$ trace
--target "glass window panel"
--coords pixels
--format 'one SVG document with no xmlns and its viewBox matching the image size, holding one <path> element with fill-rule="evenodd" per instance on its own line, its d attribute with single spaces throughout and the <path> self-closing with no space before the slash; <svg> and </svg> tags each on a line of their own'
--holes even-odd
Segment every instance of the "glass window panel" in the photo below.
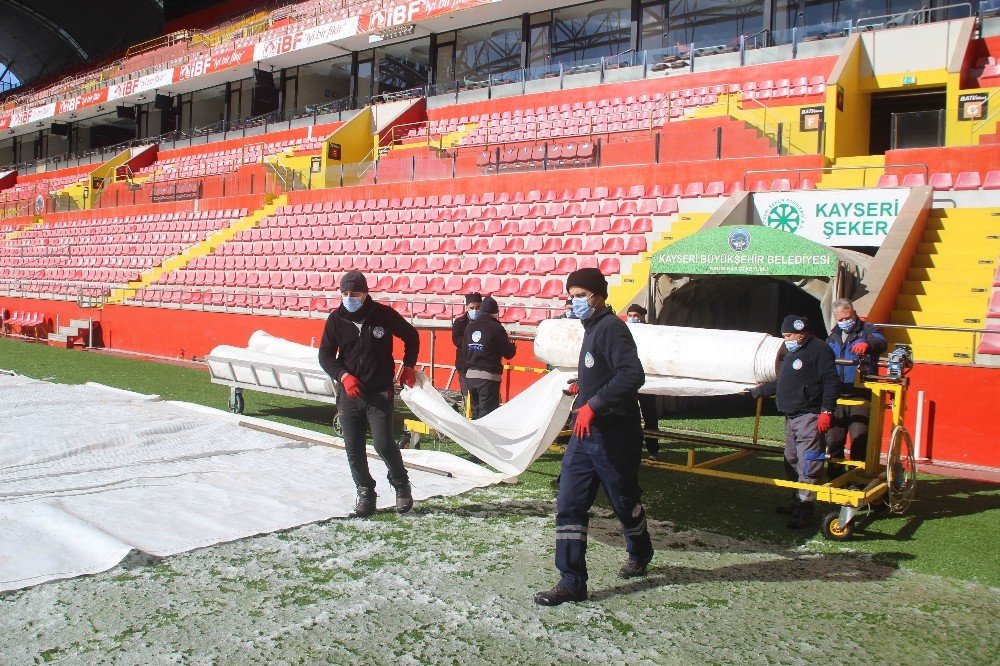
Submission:
<svg viewBox="0 0 1000 666">
<path fill-rule="evenodd" d="M 643 6 L 640 11 L 641 36 L 640 49 L 654 50 L 668 47 L 667 36 L 666 5 L 661 3 Z"/>
<path fill-rule="evenodd" d="M 516 70 L 521 67 L 521 55 L 522 27 L 520 17 L 508 20 L 464 29 L 457 32 L 455 51 L 455 79 L 483 77 L 492 74 Z"/>
<path fill-rule="evenodd" d="M 351 59 L 349 55 L 298 67 L 297 100 L 288 100 L 287 104 L 293 104 L 297 108 L 331 102 L 349 96 Z"/>
<path fill-rule="evenodd" d="M 428 82 L 428 74 L 430 66 L 429 55 L 429 37 L 422 38 L 375 49 L 375 58 L 378 75 L 378 93 L 395 92 L 423 86 Z"/>
<path fill-rule="evenodd" d="M 630 0 L 607 0 L 600 2 L 560 9 L 553 11 L 551 63 L 572 63 L 596 59 L 621 53 L 630 47 L 631 5 Z"/>
<path fill-rule="evenodd" d="M 780 30 L 798 26 L 814 25 L 869 17 L 890 15 L 915 10 L 930 4 L 925 0 L 777 0 L 775 10 L 775 28 Z M 796 19 L 799 14 L 798 21 L 796 25 Z"/>
<path fill-rule="evenodd" d="M 740 35 L 749 35 L 759 32 L 763 27 L 763 0 L 672 0 L 669 4 L 669 31 L 665 47 L 692 44 L 700 46 L 717 45 L 732 47 L 738 46 Z"/>
</svg>

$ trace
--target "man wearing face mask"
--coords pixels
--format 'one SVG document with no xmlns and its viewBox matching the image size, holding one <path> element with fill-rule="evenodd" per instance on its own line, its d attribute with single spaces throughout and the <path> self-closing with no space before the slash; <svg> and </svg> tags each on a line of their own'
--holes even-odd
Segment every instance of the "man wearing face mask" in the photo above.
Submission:
<svg viewBox="0 0 1000 666">
<path fill-rule="evenodd" d="M 573 302 L 574 314 L 582 320 L 584 331 L 576 382 L 570 384 L 569 393 L 575 394 L 573 432 L 563 458 L 557 502 L 556 529 L 556 565 L 561 574 L 560 582 L 552 588 L 535 594 L 534 602 L 552 607 L 565 602 L 586 600 L 588 575 L 585 561 L 589 514 L 599 487 L 603 487 L 624 534 L 628 558 L 618 573 L 624 579 L 645 575 L 653 554 L 638 482 L 642 443 L 642 431 L 638 407 L 638 390 L 645 378 L 635 343 L 627 326 L 606 305 L 608 290 L 607 280 L 598 269 L 588 268 L 572 272 L 567 279 L 567 290 Z"/>
<path fill-rule="evenodd" d="M 638 400 L 644 428 L 648 430 L 659 430 L 659 414 L 656 396 L 640 393 Z M 647 310 L 639 304 L 631 304 L 626 310 L 626 322 L 630 324 L 646 323 Z M 660 446 L 659 441 L 655 438 L 650 437 L 645 439 L 646 448 L 650 458 L 654 460 L 657 458 Z"/>
<path fill-rule="evenodd" d="M 466 328 L 463 343 L 466 366 L 466 381 L 470 394 L 474 419 L 478 419 L 490 413 L 500 406 L 500 390 L 503 368 L 501 359 L 512 359 L 516 352 L 516 347 L 496 317 L 498 313 L 498 304 L 492 297 L 488 296 L 482 300 L 481 307 Z"/>
<path fill-rule="evenodd" d="M 778 410 L 786 415 L 784 452 L 786 476 L 789 480 L 810 484 L 818 483 L 822 475 L 826 451 L 825 434 L 830 428 L 840 383 L 833 353 L 829 346 L 810 334 L 808 318 L 796 315 L 788 315 L 780 327 L 787 352 L 782 359 L 776 382 L 755 386 L 749 393 L 755 398 L 775 394 Z M 792 514 L 786 526 L 791 529 L 802 529 L 814 511 L 815 492 L 796 490 L 790 507 L 779 507 L 779 512 Z"/>
<path fill-rule="evenodd" d="M 393 436 L 394 386 L 393 336 L 402 340 L 404 347 L 403 365 L 399 379 L 401 384 L 412 387 L 415 382 L 415 365 L 419 350 L 419 333 L 394 309 L 371 300 L 365 276 L 354 269 L 343 276 L 340 285 L 342 303 L 327 319 L 319 352 L 319 362 L 328 375 L 339 382 L 337 405 L 348 462 L 357 488 L 357 505 L 351 517 L 365 517 L 375 512 L 377 496 L 375 492 L 376 483 L 369 471 L 366 450 L 366 429 L 371 426 L 374 447 L 388 469 L 388 479 L 396 494 L 396 511 L 401 513 L 411 510 L 413 503 L 409 478 Z"/>
<path fill-rule="evenodd" d="M 466 312 L 454 320 L 452 326 L 452 341 L 456 348 L 456 356 L 455 367 L 459 380 L 460 390 L 464 401 L 468 394 L 468 388 L 465 373 L 466 366 L 464 354 L 464 339 L 466 327 L 479 315 L 479 309 L 483 300 L 482 294 L 476 292 L 465 295 Z"/>
<path fill-rule="evenodd" d="M 850 299 L 837 299 L 832 305 L 832 311 L 837 324 L 830 332 L 827 341 L 836 358 L 852 361 L 861 360 L 871 374 L 875 373 L 879 356 L 886 351 L 888 343 L 876 326 L 860 320 Z M 868 429 L 871 406 L 838 405 L 834 411 L 832 425 L 826 436 L 827 451 L 833 459 L 844 459 L 846 440 L 850 435 L 852 460 L 864 460 L 867 452 Z M 842 366 L 838 365 L 837 370 L 840 380 L 840 397 L 871 401 L 871 391 L 854 386 L 857 365 Z M 830 462 L 828 474 L 831 479 L 838 477 L 846 471 L 843 465 Z"/>
</svg>

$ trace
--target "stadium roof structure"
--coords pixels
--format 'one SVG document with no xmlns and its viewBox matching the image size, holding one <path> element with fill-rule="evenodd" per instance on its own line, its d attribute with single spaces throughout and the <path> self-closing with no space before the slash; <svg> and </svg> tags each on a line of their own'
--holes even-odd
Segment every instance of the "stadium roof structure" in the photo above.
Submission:
<svg viewBox="0 0 1000 666">
<path fill-rule="evenodd" d="M 129 46 L 163 33 L 163 0 L 94 0 L 87 2 L 72 0 L 0 0 L 0 71 L 9 68 L 21 82 L 26 83 L 57 74 L 69 68 L 125 50 Z"/>
</svg>

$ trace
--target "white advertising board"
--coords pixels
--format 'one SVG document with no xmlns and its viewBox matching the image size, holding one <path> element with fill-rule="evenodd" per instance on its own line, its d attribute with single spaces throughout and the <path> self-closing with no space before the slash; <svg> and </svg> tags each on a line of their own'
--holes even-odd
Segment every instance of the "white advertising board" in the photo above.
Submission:
<svg viewBox="0 0 1000 666">
<path fill-rule="evenodd" d="M 840 247 L 877 247 L 881 245 L 899 214 L 900 209 L 910 190 L 905 188 L 872 190 L 824 190 L 760 193 L 753 194 L 755 223 L 803 237 L 825 246 Z"/>
</svg>

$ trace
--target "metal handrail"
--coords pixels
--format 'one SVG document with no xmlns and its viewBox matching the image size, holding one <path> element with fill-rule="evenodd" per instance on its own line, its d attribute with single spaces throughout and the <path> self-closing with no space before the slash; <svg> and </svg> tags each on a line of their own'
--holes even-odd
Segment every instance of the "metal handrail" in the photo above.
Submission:
<svg viewBox="0 0 1000 666">
<path fill-rule="evenodd" d="M 871 165 L 848 165 L 838 166 L 834 165 L 826 166 L 771 169 L 748 170 L 744 174 L 742 181 L 745 187 L 748 176 L 759 174 L 793 174 L 801 181 L 802 172 L 814 172 L 819 171 L 833 173 L 839 171 L 861 170 L 876 169 L 908 169 L 921 168 L 926 179 L 929 174 L 929 167 L 923 163 L 913 163 L 911 164 Z M 862 183 L 861 188 L 869 187 Z M 866 176 L 862 175 L 863 183 Z"/>
<path fill-rule="evenodd" d="M 857 32 L 867 29 L 879 29 L 895 27 L 900 27 L 905 24 L 901 20 L 910 19 L 909 23 L 914 24 L 918 22 L 909 18 L 920 16 L 924 17 L 918 23 L 928 23 L 928 18 L 931 14 L 945 10 L 963 7 L 967 9 L 969 18 L 974 15 L 972 4 L 968 2 L 964 2 L 938 7 L 930 7 L 924 6 L 916 10 L 909 10 L 897 13 L 857 19 L 852 28 L 852 32 Z M 893 19 L 901 19 L 900 23 L 889 25 Z M 881 19 L 888 19 L 879 24 Z"/>
<path fill-rule="evenodd" d="M 1000 115 L 1000 109 L 995 109 L 994 112 L 984 119 L 978 122 L 973 122 L 971 129 L 972 134 L 976 134 L 993 119 Z M 996 89 L 988 95 L 986 102 L 987 108 L 988 108 L 990 102 L 995 96 L 1000 95 L 1000 89 Z"/>
</svg>

